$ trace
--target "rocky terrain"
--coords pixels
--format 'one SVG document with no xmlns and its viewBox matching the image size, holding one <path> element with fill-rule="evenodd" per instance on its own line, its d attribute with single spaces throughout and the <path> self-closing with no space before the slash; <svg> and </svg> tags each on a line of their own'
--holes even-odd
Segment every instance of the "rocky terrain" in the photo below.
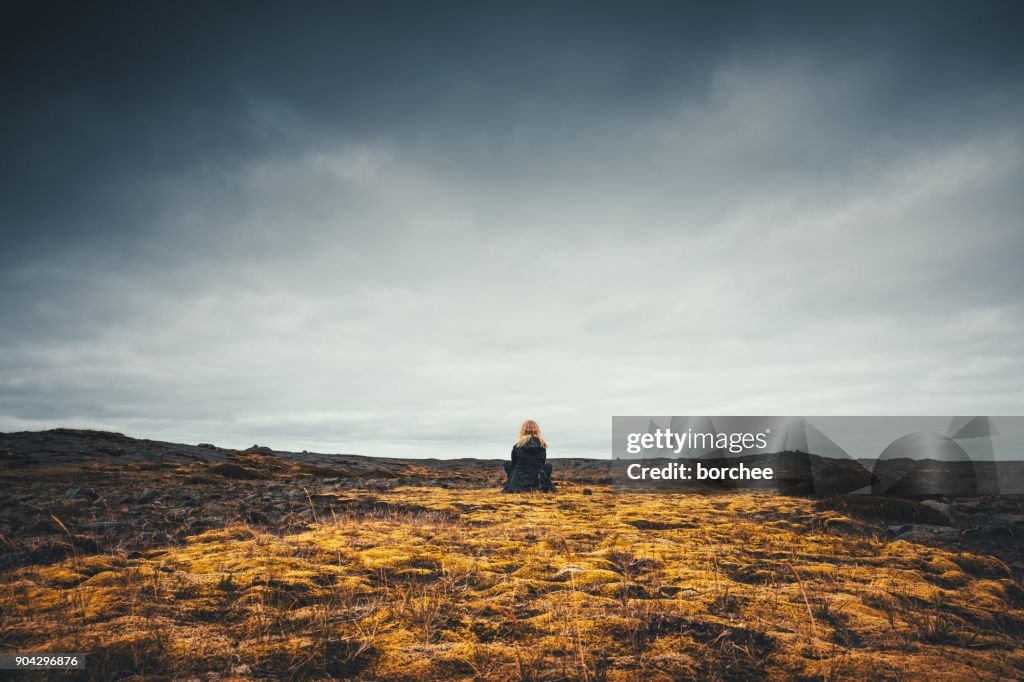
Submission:
<svg viewBox="0 0 1024 682">
<path fill-rule="evenodd" d="M 423 460 L 280 452 L 256 445 L 241 452 L 208 444 L 188 445 L 130 438 L 118 433 L 65 429 L 48 431 L 0 434 L 0 471 L 6 490 L 0 501 L 0 568 L 55 560 L 70 552 L 70 540 L 86 550 L 137 552 L 146 547 L 176 542 L 204 530 L 241 522 L 282 531 L 301 527 L 315 516 L 326 518 L 352 508 L 386 511 L 402 507 L 401 503 L 370 494 L 405 486 L 468 489 L 497 488 L 504 479 L 500 461 L 471 459 Z M 607 460 L 560 459 L 556 462 L 560 474 L 580 483 L 610 483 Z"/>
<path fill-rule="evenodd" d="M 406 460 L 164 443 L 109 433 L 60 429 L 41 433 L 0 434 L 0 651 L 84 651 L 92 657 L 83 678 L 235 678 L 490 679 L 869 678 L 995 679 L 1024 677 L 1024 574 L 1018 537 L 1024 530 L 1024 505 L 1017 496 L 914 499 L 860 495 L 814 497 L 732 491 L 644 494 L 615 489 L 610 460 L 555 460 L 559 494 L 505 496 L 497 492 L 504 475 L 497 460 Z"/>
</svg>

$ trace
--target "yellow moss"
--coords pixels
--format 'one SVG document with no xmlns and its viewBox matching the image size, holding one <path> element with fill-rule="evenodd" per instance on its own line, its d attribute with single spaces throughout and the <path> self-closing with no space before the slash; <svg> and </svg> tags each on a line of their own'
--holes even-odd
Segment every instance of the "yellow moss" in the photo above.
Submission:
<svg viewBox="0 0 1024 682">
<path fill-rule="evenodd" d="M 77 569 L 84 574 L 91 575 L 103 571 L 113 570 L 127 566 L 127 559 L 120 556 L 104 555 L 82 556 L 75 564 Z"/>
<path fill-rule="evenodd" d="M 151 675 L 202 676 L 196 660 L 214 661 L 209 670 L 228 671 L 240 662 L 271 676 L 400 679 L 598 678 L 623 679 L 754 677 L 875 677 L 878 670 L 911 679 L 922 670 L 937 678 L 1021 676 L 1024 666 L 1014 633 L 1024 626 L 1024 612 L 1011 607 L 1021 596 L 1003 561 L 877 537 L 840 536 L 823 529 L 852 520 L 807 500 L 768 495 L 617 495 L 602 487 L 587 497 L 572 489 L 555 496 L 496 496 L 490 491 L 401 488 L 373 497 L 392 506 L 362 515 L 352 512 L 292 534 L 274 535 L 239 526 L 205 532 L 176 547 L 157 548 L 137 559 L 101 555 L 23 569 L 7 577 L 0 595 L 5 641 L 44 643 L 56 650 L 78 644 L 132 668 L 135 655 L 164 664 Z M 938 663 L 955 659 L 944 674 Z"/>
<path fill-rule="evenodd" d="M 961 572 L 961 566 L 948 558 L 943 556 L 933 556 L 927 558 L 923 566 L 928 571 L 939 574 L 951 571 Z"/>
<path fill-rule="evenodd" d="M 963 585 L 969 582 L 970 578 L 963 572 L 957 569 L 945 571 L 938 575 L 938 580 L 945 585 Z"/>
<path fill-rule="evenodd" d="M 85 580 L 88 574 L 83 573 L 66 564 L 62 564 L 40 569 L 34 572 L 33 578 L 42 583 L 56 587 L 71 587 L 79 584 Z"/>
<path fill-rule="evenodd" d="M 83 583 L 83 586 L 92 587 L 113 587 L 125 585 L 130 578 L 123 573 L 114 571 L 102 571 L 92 576 Z"/>
<path fill-rule="evenodd" d="M 961 553 L 950 557 L 951 561 L 963 569 L 966 573 L 978 576 L 1008 577 L 1012 575 L 1011 569 L 1003 562 L 995 557 L 984 555 L 965 553 Z"/>
</svg>

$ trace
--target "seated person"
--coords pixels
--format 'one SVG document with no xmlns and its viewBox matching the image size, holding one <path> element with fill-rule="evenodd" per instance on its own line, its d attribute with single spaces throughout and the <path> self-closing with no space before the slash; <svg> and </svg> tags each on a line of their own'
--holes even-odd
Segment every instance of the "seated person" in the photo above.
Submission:
<svg viewBox="0 0 1024 682">
<path fill-rule="evenodd" d="M 520 435 L 511 452 L 511 461 L 504 462 L 504 469 L 508 477 L 502 492 L 520 492 L 536 490 L 553 493 L 556 489 L 551 480 L 552 465 L 546 462 L 546 443 L 536 422 L 528 419 L 521 426 Z"/>
</svg>

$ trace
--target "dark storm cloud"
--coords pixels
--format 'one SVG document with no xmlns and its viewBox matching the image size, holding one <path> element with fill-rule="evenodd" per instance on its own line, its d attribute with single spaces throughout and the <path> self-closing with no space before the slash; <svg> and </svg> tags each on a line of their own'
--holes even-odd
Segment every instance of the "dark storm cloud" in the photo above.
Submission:
<svg viewBox="0 0 1024 682">
<path fill-rule="evenodd" d="M 837 138 L 879 134 L 917 137 L 948 134 L 968 116 L 1001 105 L 1019 106 L 1021 48 L 1015 32 L 1022 12 L 1014 3 L 988 5 L 979 13 L 965 3 L 939 10 L 933 3 L 822 8 L 816 2 L 769 9 L 671 3 L 639 6 L 564 3 L 487 9 L 475 3 L 438 8 L 419 3 L 315 3 L 299 9 L 249 3 L 183 7 L 178 3 L 106 5 L 24 3 L 5 21 L 4 185 L 15 216 L 28 220 L 63 206 L 86 210 L 112 202 L 128 210 L 119 189 L 150 175 L 200 167 L 229 168 L 241 159 L 299 145 L 315 146 L 321 133 L 400 136 L 403 143 L 432 145 L 443 140 L 482 165 L 519 160 L 574 133 L 582 119 L 613 122 L 622 114 L 640 114 L 674 96 L 704 97 L 714 66 L 791 56 L 811 58 L 842 79 L 856 63 L 874 69 L 867 100 L 838 120 Z M 116 222 L 93 217 L 92 230 L 123 229 Z M 501 137 L 524 128 L 520 146 Z M 66 221 L 55 220 L 41 229 L 59 231 Z M 144 212 L 127 214 L 125 222 L 140 221 Z"/>
<path fill-rule="evenodd" d="M 577 453 L 603 447 L 610 413 L 843 411 L 1020 412 L 1021 288 L 1024 67 L 1020 3 L 781 4 L 559 3 L 494 5 L 405 3 L 67 4 L 29 2 L 11 5 L 2 24 L 0 202 L 0 428 L 79 422 L 194 439 L 265 437 L 293 445 L 415 451 L 417 443 L 472 448 L 524 412 L 544 414 Z M 543 393 L 516 383 L 532 372 L 545 376 Z"/>
</svg>

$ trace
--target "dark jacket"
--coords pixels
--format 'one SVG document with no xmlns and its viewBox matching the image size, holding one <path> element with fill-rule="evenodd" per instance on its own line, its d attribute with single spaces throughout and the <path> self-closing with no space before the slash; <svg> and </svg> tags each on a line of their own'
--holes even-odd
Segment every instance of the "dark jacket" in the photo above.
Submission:
<svg viewBox="0 0 1024 682">
<path fill-rule="evenodd" d="M 550 477 L 552 467 L 546 463 L 546 450 L 536 437 L 532 437 L 521 445 L 514 446 L 511 453 L 511 466 L 506 462 L 506 470 L 508 474 L 508 479 L 502 492 L 522 492 L 534 490 L 556 491 Z"/>
</svg>

